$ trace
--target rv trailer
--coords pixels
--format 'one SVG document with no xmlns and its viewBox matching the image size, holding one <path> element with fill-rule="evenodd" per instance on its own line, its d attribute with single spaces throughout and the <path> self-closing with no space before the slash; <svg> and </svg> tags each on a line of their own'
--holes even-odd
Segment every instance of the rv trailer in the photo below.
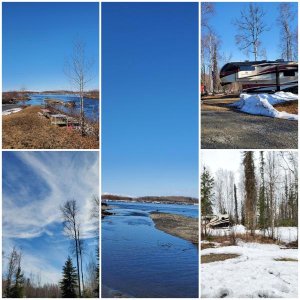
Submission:
<svg viewBox="0 0 300 300">
<path fill-rule="evenodd" d="M 242 84 L 243 92 L 255 93 L 258 92 L 266 92 L 289 91 L 294 93 L 298 93 L 298 62 L 280 60 L 270 61 L 262 60 L 264 61 L 257 61 L 233 62 L 225 64 L 220 71 L 220 75 L 221 85 L 225 85 L 236 82 Z"/>
<path fill-rule="evenodd" d="M 207 228 L 213 228 L 211 229 L 218 228 L 228 228 L 231 224 L 230 225 L 229 215 L 227 214 L 219 214 L 217 215 L 211 215 L 203 216 L 202 219 L 202 226 L 207 226 Z"/>
</svg>

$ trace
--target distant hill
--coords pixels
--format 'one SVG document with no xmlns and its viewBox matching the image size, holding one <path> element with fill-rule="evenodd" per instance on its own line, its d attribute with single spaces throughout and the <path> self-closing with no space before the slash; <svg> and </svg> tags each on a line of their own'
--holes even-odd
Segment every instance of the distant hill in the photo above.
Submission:
<svg viewBox="0 0 300 300">
<path fill-rule="evenodd" d="M 120 201 L 118 200 L 126 201 L 150 203 L 156 202 L 168 204 L 198 204 L 198 198 L 181 196 L 149 196 L 137 197 L 133 197 L 118 195 L 109 194 L 105 194 L 100 198 L 103 200 Z"/>
</svg>

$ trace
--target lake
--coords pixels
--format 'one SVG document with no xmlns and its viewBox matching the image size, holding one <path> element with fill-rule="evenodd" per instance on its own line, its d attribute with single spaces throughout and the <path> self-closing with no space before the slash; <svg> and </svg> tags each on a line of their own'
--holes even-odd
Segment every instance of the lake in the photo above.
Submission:
<svg viewBox="0 0 300 300">
<path fill-rule="evenodd" d="M 108 204 L 113 208 L 112 211 L 115 215 L 105 217 L 102 221 L 102 284 L 110 288 L 118 291 L 126 295 L 136 297 L 187 298 L 185 297 L 194 298 L 198 297 L 198 250 L 196 246 L 189 242 L 168 234 L 156 229 L 153 222 L 149 216 L 149 212 L 156 211 L 177 214 L 192 217 L 198 217 L 198 206 L 188 205 L 159 204 L 145 203 L 134 203 L 109 201 Z"/>
<path fill-rule="evenodd" d="M 70 101 L 75 101 L 76 105 L 76 108 L 79 112 L 80 104 L 80 99 L 79 97 L 74 95 L 56 94 L 34 94 L 30 95 L 30 100 L 26 101 L 26 104 L 31 105 L 44 105 L 44 100 L 47 98 L 55 99 L 60 100 L 65 102 Z M 99 118 L 99 99 L 94 99 L 84 98 L 84 109 L 86 116 L 90 119 L 94 120 L 98 120 Z M 68 108 L 61 108 L 67 112 Z"/>
</svg>

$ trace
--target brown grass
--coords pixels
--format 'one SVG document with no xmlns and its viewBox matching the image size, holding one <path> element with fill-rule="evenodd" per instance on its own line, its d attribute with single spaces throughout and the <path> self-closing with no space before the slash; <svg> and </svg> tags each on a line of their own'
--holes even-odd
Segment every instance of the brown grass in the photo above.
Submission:
<svg viewBox="0 0 300 300">
<path fill-rule="evenodd" d="M 201 250 L 207 249 L 210 248 L 214 248 L 217 246 L 213 243 L 201 243 Z"/>
<path fill-rule="evenodd" d="M 288 113 L 294 114 L 298 114 L 298 101 L 290 101 L 285 103 L 274 105 L 274 107 L 279 111 L 284 111 Z"/>
<path fill-rule="evenodd" d="M 232 259 L 241 256 L 238 254 L 209 254 L 207 255 L 202 255 L 201 258 L 201 264 L 214 262 L 219 261 L 223 261 L 228 259 Z"/>
<path fill-rule="evenodd" d="M 268 237 L 264 237 L 260 235 L 256 235 L 252 236 L 249 234 L 235 234 L 235 240 L 237 239 L 241 240 L 245 242 L 259 243 L 266 244 L 272 244 L 276 243 L 276 240 L 274 240 Z M 210 242 L 215 242 L 221 244 L 221 246 L 231 246 L 235 244 L 233 239 L 232 236 L 228 235 L 226 236 L 210 236 L 209 239 Z M 206 248 L 213 248 L 208 246 L 207 246 Z M 206 237 L 202 237 L 203 240 Z M 213 243 L 209 243 L 212 244 L 213 246 Z"/>
<path fill-rule="evenodd" d="M 26 108 L 20 112 L 12 114 L 7 116 L 3 116 L 2 130 L 3 136 L 3 148 L 6 149 L 97 149 L 99 145 L 98 137 L 90 136 L 82 137 L 79 132 L 65 127 L 60 127 L 50 124 L 50 120 L 44 117 L 39 117 L 37 113 L 40 111 L 40 107 L 34 106 Z"/>
<path fill-rule="evenodd" d="M 287 262 L 288 261 L 293 262 L 297 262 L 298 260 L 297 259 L 289 258 L 276 258 L 273 260 L 278 261 L 283 261 Z"/>
</svg>

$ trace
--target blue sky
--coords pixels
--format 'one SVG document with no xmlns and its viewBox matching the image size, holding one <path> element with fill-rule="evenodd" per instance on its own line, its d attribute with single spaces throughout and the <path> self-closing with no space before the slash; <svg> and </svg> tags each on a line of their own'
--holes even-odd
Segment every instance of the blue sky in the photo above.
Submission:
<svg viewBox="0 0 300 300">
<path fill-rule="evenodd" d="M 98 72 L 99 50 L 99 3 L 14 3 L 4 2 L 2 12 L 3 20 L 3 40 L 2 44 L 3 48 L 3 55 L 2 59 L 3 69 L 3 90 L 5 91 L 24 88 L 32 90 L 74 89 L 64 72 L 65 59 L 71 55 L 74 41 L 79 40 L 83 41 L 86 46 L 86 56 L 94 62 L 92 73 L 93 79 L 87 87 L 89 89 L 98 88 L 99 77 Z"/>
<path fill-rule="evenodd" d="M 249 59 L 243 52 L 239 50 L 235 42 L 235 36 L 237 33 L 236 28 L 233 24 L 234 20 L 240 17 L 240 11 L 248 6 L 249 2 L 233 2 L 225 3 L 220 2 L 215 4 L 215 14 L 210 19 L 210 24 L 217 34 L 222 39 L 220 53 L 226 53 L 227 57 L 231 52 L 232 56 L 232 61 L 241 61 Z M 279 1 L 278 3 L 270 2 L 259 2 L 258 5 L 264 9 L 266 13 L 264 21 L 270 30 L 262 34 L 262 47 L 266 49 L 267 57 L 268 60 L 273 60 L 281 58 L 280 43 L 280 29 L 277 23 Z M 293 22 L 294 29 L 297 27 L 298 21 L 297 16 Z M 297 13 L 297 1 L 292 4 Z M 253 55 L 250 54 L 250 59 L 253 59 Z"/>
<path fill-rule="evenodd" d="M 136 196 L 143 195 L 181 195 L 198 196 L 198 191 L 198 45 L 198 3 L 103 3 L 102 10 L 102 191 Z"/>
<path fill-rule="evenodd" d="M 98 153 L 94 152 L 3 152 L 3 245 L 4 255 L 8 256 L 14 245 L 23 251 L 22 266 L 26 275 L 32 272 L 36 275 L 41 274 L 42 282 L 50 282 L 57 283 L 61 278 L 62 267 L 67 257 L 70 253 L 70 242 L 63 231 L 60 207 L 65 201 L 75 199 L 78 205 L 80 213 L 81 231 L 87 247 L 85 261 L 87 263 L 90 253 L 94 253 L 98 241 L 95 224 L 90 218 L 92 206 L 92 195 L 99 195 L 99 168 Z M 4 260 L 3 272 L 6 272 L 6 260 Z"/>
</svg>

